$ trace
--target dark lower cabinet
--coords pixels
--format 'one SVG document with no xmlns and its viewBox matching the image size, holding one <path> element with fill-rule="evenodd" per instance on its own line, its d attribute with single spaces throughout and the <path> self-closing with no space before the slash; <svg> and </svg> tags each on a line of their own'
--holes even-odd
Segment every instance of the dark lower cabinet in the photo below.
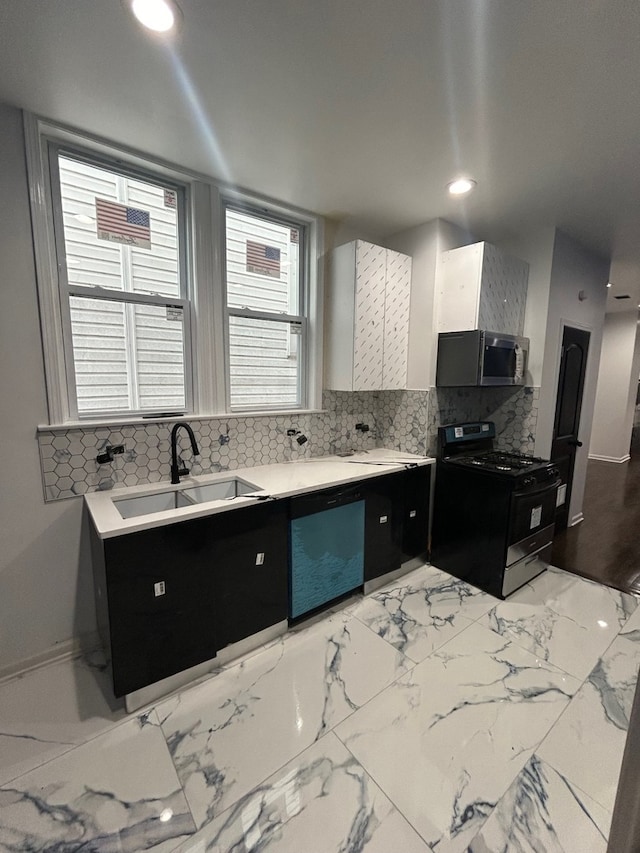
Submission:
<svg viewBox="0 0 640 853">
<path fill-rule="evenodd" d="M 272 501 L 247 508 L 229 511 L 211 517 L 216 580 L 215 621 L 219 649 L 243 639 L 286 619 L 288 612 L 287 518 L 287 501 Z"/>
<path fill-rule="evenodd" d="M 218 650 L 287 618 L 287 503 L 276 501 L 103 540 L 94 539 L 93 550 L 98 619 L 105 643 L 110 646 L 115 696 L 119 697 L 215 657 Z"/>
<path fill-rule="evenodd" d="M 108 624 L 115 695 L 119 697 L 202 662 L 215 656 L 217 647 L 216 625 L 211 606 L 215 599 L 215 588 L 208 520 L 206 518 L 169 525 L 104 540 L 104 583 L 108 609 Z"/>
<path fill-rule="evenodd" d="M 365 547 L 365 581 L 372 580 L 399 568 L 402 562 L 427 553 L 428 547 L 431 466 L 422 466 L 364 481 L 362 487 L 366 502 Z"/>
<path fill-rule="evenodd" d="M 363 482 L 362 489 L 365 500 L 365 545 L 364 574 L 365 582 L 381 576 L 399 568 L 401 564 L 401 487 L 403 472 L 380 476 Z"/>
<path fill-rule="evenodd" d="M 429 526 L 430 496 L 432 465 L 407 469 L 402 475 L 402 487 L 401 502 L 402 512 L 401 553 L 403 561 L 426 554 L 429 550 Z"/>
</svg>

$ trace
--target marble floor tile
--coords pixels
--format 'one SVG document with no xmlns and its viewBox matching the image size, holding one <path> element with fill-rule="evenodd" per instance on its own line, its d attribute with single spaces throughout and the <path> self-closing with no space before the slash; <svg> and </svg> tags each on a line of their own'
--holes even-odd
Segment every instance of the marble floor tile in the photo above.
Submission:
<svg viewBox="0 0 640 853">
<path fill-rule="evenodd" d="M 338 614 L 303 631 L 289 635 L 241 664 L 230 668 L 204 684 L 157 705 L 158 712 L 173 759 L 198 826 L 210 821 L 283 765 L 318 739 L 410 668 L 408 659 L 354 618 Z"/>
<path fill-rule="evenodd" d="M 41 764 L 98 735 L 110 728 L 125 717 L 124 709 L 117 709 L 115 700 L 111 700 L 112 708 L 105 697 L 109 695 L 111 690 L 108 677 L 96 656 L 89 658 L 64 661 L 29 672 L 0 685 L 0 784 L 25 773 Z"/>
<path fill-rule="evenodd" d="M 622 627 L 620 633 L 621 636 L 625 636 L 629 639 L 640 642 L 640 607 L 637 607 Z"/>
<path fill-rule="evenodd" d="M 366 853 L 428 853 L 428 847 L 333 733 L 329 733 L 267 780 L 245 795 L 216 819 L 181 845 L 175 853 L 302 853 L 345 853 L 350 850 Z"/>
<path fill-rule="evenodd" d="M 422 568 L 367 597 L 352 612 L 376 633 L 413 660 L 419 662 L 452 638 L 495 605 L 496 599 L 460 580 L 430 566 Z"/>
<path fill-rule="evenodd" d="M 606 809 L 613 810 L 617 785 L 640 661 L 640 632 L 632 626 L 627 626 L 606 651 L 576 695 L 559 721 L 551 730 L 538 750 L 538 755 L 573 783 L 577 785 Z"/>
<path fill-rule="evenodd" d="M 335 728 L 337 735 L 429 845 L 441 853 L 457 853 L 464 850 L 580 686 L 575 679 L 476 622 Z"/>
<path fill-rule="evenodd" d="M 484 826 L 468 847 L 468 853 L 554 853 L 606 853 L 611 814 L 534 755 L 501 799 Z"/>
<path fill-rule="evenodd" d="M 507 600 L 496 605 L 480 621 L 502 636 L 515 642 L 539 657 L 561 668 L 581 680 L 587 677 L 601 655 L 637 607 L 638 602 L 635 597 L 552 568 L 524 586 Z"/>
<path fill-rule="evenodd" d="M 33 853 L 49 851 L 90 851 L 94 853 L 137 853 L 142 850 L 169 853 L 186 837 L 196 830 L 154 711 L 125 722 L 93 740 L 76 748 L 0 788 L 0 849 Z"/>
</svg>

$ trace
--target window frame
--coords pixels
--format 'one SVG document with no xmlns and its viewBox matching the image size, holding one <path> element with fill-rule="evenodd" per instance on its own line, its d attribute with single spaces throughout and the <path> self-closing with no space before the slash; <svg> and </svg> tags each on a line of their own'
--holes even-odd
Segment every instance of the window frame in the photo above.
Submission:
<svg viewBox="0 0 640 853">
<path fill-rule="evenodd" d="M 321 216 L 176 165 L 130 147 L 24 111 L 23 118 L 36 274 L 49 422 L 43 428 L 144 423 L 166 420 L 161 414 L 113 412 L 78 417 L 69 400 L 65 334 L 70 342 L 69 328 L 65 332 L 54 222 L 49 145 L 86 156 L 89 161 L 113 166 L 115 170 L 178 185 L 184 189 L 185 264 L 191 345 L 185 347 L 185 374 L 191 377 L 191 395 L 185 415 L 177 415 L 170 420 L 197 418 L 299 413 L 321 410 L 323 367 L 324 252 L 324 223 Z M 295 223 L 306 229 L 305 276 L 304 310 L 306 317 L 305 377 L 306 395 L 299 407 L 230 410 L 228 373 L 228 321 L 226 313 L 225 226 L 224 205 L 250 209 L 267 217 Z M 161 297 L 162 304 L 180 302 Z M 99 288 L 90 287 L 91 295 L 95 297 Z M 69 288 L 65 269 L 64 281 Z"/>
<path fill-rule="evenodd" d="M 182 415 L 193 410 L 193 381 L 191 288 L 187 261 L 189 253 L 188 187 L 159 175 L 148 169 L 144 170 L 48 138 L 47 151 L 49 166 L 54 243 L 56 251 L 65 371 L 67 380 L 66 401 L 68 416 L 74 422 L 84 422 L 102 417 L 145 418 L 149 413 L 141 408 L 125 409 L 114 411 L 95 410 L 80 414 L 78 410 L 77 387 L 71 318 L 71 298 L 75 296 L 115 302 L 123 305 L 151 305 L 159 307 L 176 307 L 183 310 L 184 406 L 174 410 Z M 178 261 L 180 297 L 172 297 L 78 284 L 69 282 L 63 215 L 59 160 L 61 155 L 73 160 L 175 191 L 177 195 Z M 126 342 L 128 350 L 131 342 L 128 337 Z"/>
<path fill-rule="evenodd" d="M 232 406 L 231 398 L 230 331 L 230 318 L 235 317 L 293 324 L 299 324 L 301 330 L 298 355 L 297 390 L 298 403 L 296 409 L 306 410 L 308 403 L 308 304 L 309 300 L 308 223 L 290 216 L 283 216 L 259 206 L 227 197 L 223 195 L 221 199 L 222 207 L 223 240 L 222 247 L 222 289 L 224 309 L 225 359 L 225 403 L 227 412 L 240 414 L 255 409 L 249 406 Z M 227 237 L 227 219 L 226 215 L 229 210 L 245 214 L 290 228 L 297 228 L 301 235 L 302 252 L 299 261 L 299 274 L 297 299 L 298 313 L 294 314 L 270 312 L 245 307 L 241 308 L 228 305 L 227 283 L 228 277 L 226 249 Z M 282 411 L 284 406 L 271 406 L 263 404 L 259 410 L 270 413 Z"/>
</svg>

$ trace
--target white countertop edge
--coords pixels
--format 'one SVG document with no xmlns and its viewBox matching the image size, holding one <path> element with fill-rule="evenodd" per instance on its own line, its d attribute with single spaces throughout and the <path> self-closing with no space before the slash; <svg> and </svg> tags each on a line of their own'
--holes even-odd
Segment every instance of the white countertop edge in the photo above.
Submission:
<svg viewBox="0 0 640 853">
<path fill-rule="evenodd" d="M 165 482 L 118 488 L 111 490 L 86 493 L 84 499 L 97 534 L 102 539 L 151 529 L 173 523 L 195 519 L 261 503 L 247 496 L 208 502 L 125 519 L 121 517 L 113 501 L 172 491 L 225 480 L 235 477 L 247 480 L 261 488 L 254 495 L 268 495 L 278 500 L 335 486 L 347 484 L 402 470 L 409 464 L 424 466 L 436 463 L 435 459 L 391 450 L 377 449 L 344 457 L 314 457 L 304 460 L 238 469 L 193 477 L 184 477 L 178 485 Z"/>
</svg>

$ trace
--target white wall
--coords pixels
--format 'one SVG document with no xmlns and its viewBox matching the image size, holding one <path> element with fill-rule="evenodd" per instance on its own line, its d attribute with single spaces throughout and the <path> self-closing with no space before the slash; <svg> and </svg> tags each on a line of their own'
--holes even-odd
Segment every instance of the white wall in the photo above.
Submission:
<svg viewBox="0 0 640 853">
<path fill-rule="evenodd" d="M 408 389 L 427 389 L 435 384 L 437 341 L 434 317 L 434 302 L 437 268 L 442 252 L 475 242 L 473 236 L 463 229 L 445 220 L 437 219 L 393 235 L 384 240 L 384 246 L 409 255 L 413 258 L 408 363 Z"/>
<path fill-rule="evenodd" d="M 8 664 L 32 657 L 78 634 L 95 630 L 92 583 L 86 542 L 81 541 L 82 500 L 76 499 L 45 505 L 36 442 L 36 425 L 47 421 L 44 380 L 24 155 L 21 112 L 0 104 L 0 183 L 3 203 L 0 207 L 0 256 L 2 260 L 3 309 L 0 313 L 0 419 L 2 488 L 0 492 L 0 673 Z"/>
<path fill-rule="evenodd" d="M 577 450 L 569 515 L 569 524 L 575 523 L 581 516 L 596 389 L 606 302 L 606 286 L 610 265 L 609 261 L 587 250 L 563 232 L 556 231 L 553 248 L 545 344 L 536 439 L 536 454 L 548 458 L 551 450 L 563 327 L 567 325 L 588 329 L 591 333 L 579 434 L 583 447 Z M 581 291 L 586 298 L 578 298 Z"/>
<path fill-rule="evenodd" d="M 637 310 L 606 314 L 605 318 L 591 438 L 588 456 L 608 461 L 621 462 L 628 459 L 631 439 L 638 381 L 638 361 L 640 357 L 640 347 L 636 346 L 638 325 Z"/>
</svg>

